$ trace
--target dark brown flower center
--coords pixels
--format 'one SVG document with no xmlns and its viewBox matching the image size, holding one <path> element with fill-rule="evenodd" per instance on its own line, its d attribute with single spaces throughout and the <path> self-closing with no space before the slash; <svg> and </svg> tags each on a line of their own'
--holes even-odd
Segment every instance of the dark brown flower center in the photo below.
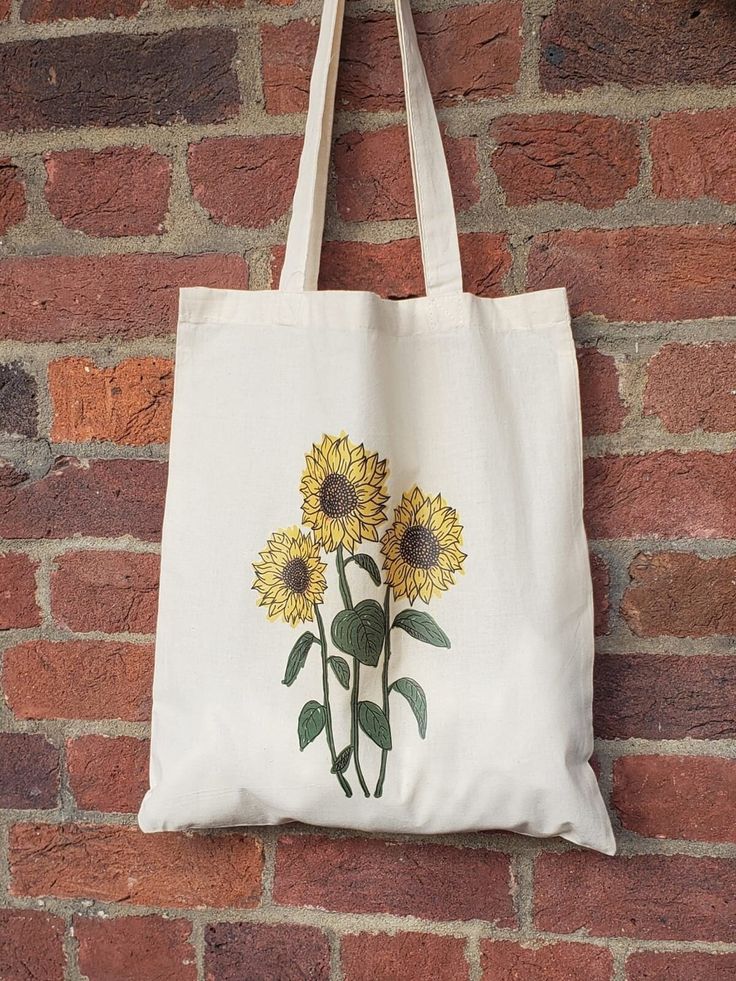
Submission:
<svg viewBox="0 0 736 981">
<path fill-rule="evenodd" d="M 303 558 L 297 557 L 288 561 L 284 567 L 282 574 L 282 578 L 284 583 L 288 589 L 295 593 L 301 594 L 306 591 L 310 583 L 310 572 L 306 562 Z"/>
<path fill-rule="evenodd" d="M 348 516 L 355 508 L 358 502 L 356 490 L 344 474 L 330 473 L 325 479 L 320 490 L 320 504 L 323 511 L 329 518 L 339 518 Z"/>
<path fill-rule="evenodd" d="M 400 552 L 403 559 L 410 565 L 416 568 L 428 569 L 436 566 L 440 553 L 440 544 L 435 535 L 427 528 L 421 525 L 413 525 L 408 528 L 402 537 L 400 545 Z"/>
</svg>

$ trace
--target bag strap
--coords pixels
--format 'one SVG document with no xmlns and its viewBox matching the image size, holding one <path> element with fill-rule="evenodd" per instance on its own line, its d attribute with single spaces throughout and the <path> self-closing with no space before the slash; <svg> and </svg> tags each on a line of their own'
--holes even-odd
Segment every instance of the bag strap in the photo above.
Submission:
<svg viewBox="0 0 736 981">
<path fill-rule="evenodd" d="M 442 141 L 433 102 L 419 48 L 409 0 L 395 0 L 395 5 L 403 73 L 410 155 L 423 267 L 427 294 L 462 292 L 462 274 L 454 206 Z M 317 286 L 324 220 L 337 77 L 345 0 L 325 0 L 310 88 L 306 127 L 279 290 L 299 292 L 315 290 Z"/>
</svg>

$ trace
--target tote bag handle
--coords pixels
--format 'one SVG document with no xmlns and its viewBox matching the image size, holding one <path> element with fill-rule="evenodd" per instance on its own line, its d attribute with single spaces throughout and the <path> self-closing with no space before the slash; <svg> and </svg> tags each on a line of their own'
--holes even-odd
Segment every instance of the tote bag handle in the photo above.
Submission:
<svg viewBox="0 0 736 981">
<path fill-rule="evenodd" d="M 427 294 L 462 292 L 462 275 L 455 213 L 445 156 L 434 106 L 419 48 L 409 0 L 395 0 L 404 84 L 411 164 L 424 275 Z M 345 0 L 325 0 L 310 88 L 306 127 L 279 290 L 291 292 L 312 291 L 317 287 L 324 219 L 335 96 Z"/>
</svg>

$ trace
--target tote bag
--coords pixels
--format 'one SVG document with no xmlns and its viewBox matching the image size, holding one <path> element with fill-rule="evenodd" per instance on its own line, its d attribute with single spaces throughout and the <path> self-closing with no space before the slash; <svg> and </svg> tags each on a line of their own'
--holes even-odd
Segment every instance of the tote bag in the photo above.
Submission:
<svg viewBox="0 0 736 981">
<path fill-rule="evenodd" d="M 590 766 L 593 634 L 592 590 L 582 515 L 581 441 L 577 367 L 564 288 L 493 300 L 463 293 L 456 224 L 440 134 L 407 0 L 396 4 L 426 297 L 392 301 L 363 291 L 316 291 L 344 0 L 325 0 L 310 95 L 306 132 L 279 290 L 262 292 L 185 288 L 180 293 L 173 416 L 156 641 L 150 784 L 138 817 L 144 831 L 300 822 L 373 831 L 432 833 L 501 828 L 541 837 L 556 836 L 611 854 L 615 846 L 608 817 Z"/>
</svg>

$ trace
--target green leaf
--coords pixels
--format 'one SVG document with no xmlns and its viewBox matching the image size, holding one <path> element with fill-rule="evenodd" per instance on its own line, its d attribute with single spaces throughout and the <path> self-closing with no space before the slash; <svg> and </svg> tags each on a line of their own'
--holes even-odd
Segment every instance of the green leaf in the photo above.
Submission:
<svg viewBox="0 0 736 981">
<path fill-rule="evenodd" d="M 357 658 L 360 662 L 369 666 L 377 666 L 383 644 L 385 629 L 384 613 L 380 604 L 374 600 L 367 599 L 360 602 L 351 610 L 345 610 L 338 613 L 332 623 L 331 632 L 333 641 L 339 650 Z"/>
<path fill-rule="evenodd" d="M 282 685 L 291 686 L 306 662 L 307 656 L 312 644 L 316 642 L 316 638 L 309 630 L 300 636 L 294 645 L 290 653 L 287 663 Z"/>
<path fill-rule="evenodd" d="M 423 740 L 426 736 L 427 722 L 427 705 L 425 693 L 419 684 L 411 678 L 403 677 L 397 680 L 391 685 L 389 690 L 396 690 L 406 699 L 414 714 L 417 721 L 420 736 Z"/>
<path fill-rule="evenodd" d="M 391 733 L 389 721 L 380 706 L 370 701 L 360 701 L 359 705 L 358 720 L 361 728 L 381 749 L 390 750 L 392 746 Z"/>
<path fill-rule="evenodd" d="M 325 725 L 326 720 L 326 716 L 324 708 L 321 704 L 313 700 L 309 700 L 303 707 L 300 713 L 298 724 L 298 732 L 300 747 L 301 751 L 320 734 Z"/>
<path fill-rule="evenodd" d="M 330 771 L 333 773 L 341 773 L 345 771 L 349 765 L 352 754 L 352 746 L 348 744 L 337 756 Z"/>
<path fill-rule="evenodd" d="M 328 663 L 332 669 L 339 683 L 347 690 L 350 685 L 350 669 L 346 660 L 341 657 L 333 655 L 328 659 Z"/>
<path fill-rule="evenodd" d="M 367 572 L 376 586 L 380 586 L 381 582 L 381 574 L 378 565 L 372 557 L 366 553 L 358 553 L 353 556 L 353 559 L 359 567 Z"/>
<path fill-rule="evenodd" d="M 397 615 L 392 626 L 402 629 L 419 641 L 438 647 L 450 648 L 451 644 L 449 639 L 428 613 L 419 610 L 407 609 Z"/>
</svg>

